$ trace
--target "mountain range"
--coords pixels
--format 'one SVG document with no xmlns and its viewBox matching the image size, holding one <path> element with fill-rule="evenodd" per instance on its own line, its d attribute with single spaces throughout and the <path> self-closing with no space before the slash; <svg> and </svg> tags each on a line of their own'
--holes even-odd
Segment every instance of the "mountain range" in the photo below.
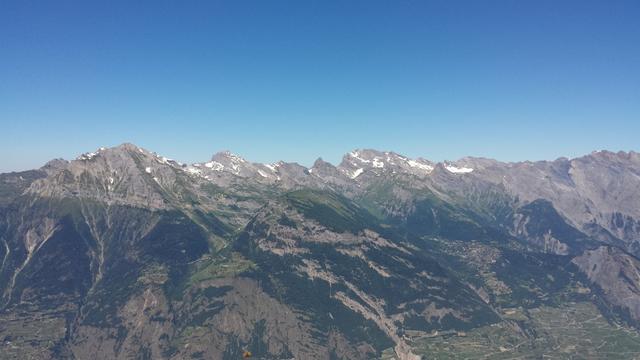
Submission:
<svg viewBox="0 0 640 360">
<path fill-rule="evenodd" d="M 640 153 L 599 151 L 578 158 L 510 163 L 470 156 L 453 162 L 437 162 L 364 148 L 347 153 L 337 166 L 319 159 L 309 168 L 293 163 L 258 164 L 226 151 L 202 163 L 184 164 L 131 144 L 88 152 L 71 161 L 56 158 L 37 170 L 0 174 L 0 359 L 239 359 L 248 356 L 259 359 L 396 359 L 401 360 L 467 358 L 640 358 Z"/>
</svg>

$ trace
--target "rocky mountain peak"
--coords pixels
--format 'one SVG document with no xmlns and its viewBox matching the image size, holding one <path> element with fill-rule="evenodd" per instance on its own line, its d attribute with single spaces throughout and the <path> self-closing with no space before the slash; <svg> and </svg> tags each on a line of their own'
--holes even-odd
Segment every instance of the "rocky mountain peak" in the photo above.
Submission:
<svg viewBox="0 0 640 360">
<path fill-rule="evenodd" d="M 207 168 L 218 171 L 226 171 L 238 175 L 247 177 L 252 175 L 256 171 L 252 171 L 250 164 L 242 157 L 227 150 L 216 153 L 213 155 L 210 162 L 204 164 Z"/>
<path fill-rule="evenodd" d="M 214 154 L 211 159 L 211 160 L 218 161 L 229 161 L 239 163 L 245 163 L 247 162 L 242 156 L 235 154 L 228 150 L 224 150 Z"/>
<path fill-rule="evenodd" d="M 422 158 L 412 159 L 396 153 L 387 151 L 383 152 L 369 149 L 359 150 L 359 149 L 346 154 L 338 168 L 349 177 L 353 179 L 359 178 L 363 174 L 378 176 L 384 173 L 390 173 L 394 174 L 399 173 L 409 174 L 421 177 L 428 175 L 434 168 L 434 164 L 431 162 Z"/>
<path fill-rule="evenodd" d="M 356 149 L 346 154 L 343 158 L 341 165 L 347 165 L 364 167 L 383 168 L 384 166 L 384 159 L 387 158 L 390 153 L 386 152 L 381 152 L 376 150 L 368 149 Z"/>
<path fill-rule="evenodd" d="M 640 167 L 640 155 L 636 152 L 632 151 L 628 152 L 621 151 L 615 152 L 604 150 L 594 151 L 588 155 L 576 158 L 571 160 L 573 162 L 584 162 L 582 163 L 592 162 L 605 163 L 616 164 L 624 166 L 629 166 Z"/>
<path fill-rule="evenodd" d="M 41 169 L 49 173 L 57 171 L 67 166 L 68 162 L 66 160 L 59 158 L 48 161 Z"/>
<path fill-rule="evenodd" d="M 179 162 L 146 150 L 130 143 L 126 143 L 115 147 L 108 148 L 102 147 L 94 151 L 82 154 L 74 160 L 68 162 L 61 160 L 48 163 L 45 167 L 50 176 L 34 182 L 27 191 L 33 194 L 50 197 L 62 197 L 73 196 L 103 201 L 156 208 L 165 206 L 162 193 L 164 188 L 169 188 L 177 179 L 176 171 L 184 166 Z"/>
<path fill-rule="evenodd" d="M 320 156 L 313 164 L 310 170 L 317 173 L 325 172 L 329 171 L 334 172 L 332 171 L 337 171 L 336 167 L 332 164 L 326 161 L 324 161 Z"/>
</svg>

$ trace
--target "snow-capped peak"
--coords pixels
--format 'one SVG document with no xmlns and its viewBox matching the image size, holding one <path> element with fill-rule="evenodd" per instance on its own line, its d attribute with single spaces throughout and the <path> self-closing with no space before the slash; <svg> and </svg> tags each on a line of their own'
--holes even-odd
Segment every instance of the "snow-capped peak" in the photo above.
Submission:
<svg viewBox="0 0 640 360">
<path fill-rule="evenodd" d="M 375 152 L 371 150 L 355 150 L 347 154 L 350 163 L 355 166 L 359 166 L 361 164 L 366 164 L 370 165 L 375 168 L 383 168 L 385 164 L 384 161 L 385 156 L 381 156 L 382 154 Z M 386 155 L 387 153 L 383 153 Z"/>
<path fill-rule="evenodd" d="M 247 161 L 242 157 L 227 150 L 225 150 L 215 155 L 214 157 L 224 157 L 235 163 L 246 163 Z"/>
<path fill-rule="evenodd" d="M 93 152 L 89 152 L 85 153 L 82 154 L 77 157 L 76 160 L 91 160 L 102 152 L 106 150 L 108 150 L 104 147 L 100 147 L 100 148 Z"/>
<path fill-rule="evenodd" d="M 434 170 L 434 164 L 421 158 L 412 159 L 390 151 L 383 152 L 365 149 L 363 150 L 359 149 L 350 152 L 345 155 L 340 166 L 349 177 L 356 169 L 363 168 L 365 172 L 368 169 L 376 170 L 373 173 L 377 176 L 381 176 L 383 172 L 395 174 L 400 173 L 406 173 L 421 177 L 428 175 Z"/>
</svg>

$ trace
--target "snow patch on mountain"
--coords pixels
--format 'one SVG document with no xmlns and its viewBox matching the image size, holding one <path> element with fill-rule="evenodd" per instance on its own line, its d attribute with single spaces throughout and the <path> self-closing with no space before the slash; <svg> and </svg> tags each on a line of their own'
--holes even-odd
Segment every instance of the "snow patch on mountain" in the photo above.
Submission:
<svg viewBox="0 0 640 360">
<path fill-rule="evenodd" d="M 445 163 L 444 168 L 445 166 L 445 169 L 452 173 L 457 174 L 464 174 L 473 172 L 474 170 L 473 168 L 463 167 L 458 167 L 454 165 Z"/>
<path fill-rule="evenodd" d="M 364 169 L 360 168 L 356 170 L 355 170 L 351 176 L 352 179 L 355 179 L 356 178 L 364 172 Z"/>
<path fill-rule="evenodd" d="M 347 155 L 353 160 L 349 161 L 355 166 L 358 166 L 358 163 L 371 164 L 372 167 L 377 168 L 383 168 L 385 164 L 382 160 L 382 159 L 376 156 L 371 159 L 371 160 L 363 158 L 360 153 L 361 152 L 356 151 L 352 151 Z"/>
<path fill-rule="evenodd" d="M 200 175 L 202 174 L 202 170 L 196 167 L 188 167 L 184 169 L 186 170 L 185 171 L 190 174 L 195 175 Z"/>
<path fill-rule="evenodd" d="M 215 171 L 221 171 L 224 169 L 224 165 L 223 165 L 220 163 L 215 161 L 212 161 L 205 163 L 204 166 Z"/>
<path fill-rule="evenodd" d="M 223 154 L 224 155 L 228 157 L 232 162 L 237 163 L 246 163 L 246 160 L 240 156 L 236 154 L 232 153 L 228 151 L 224 151 Z"/>
<path fill-rule="evenodd" d="M 97 154 L 96 152 L 89 152 L 91 153 L 86 153 L 81 155 L 76 159 L 78 160 L 90 160 L 94 158 Z"/>
<path fill-rule="evenodd" d="M 364 163 L 369 163 L 370 161 L 366 159 L 360 157 L 360 155 L 358 151 L 353 151 L 348 154 L 351 158 L 352 158 Z"/>
<path fill-rule="evenodd" d="M 431 173 L 433 171 L 434 167 L 428 164 L 425 164 L 415 160 L 410 159 L 406 161 L 408 162 L 407 163 L 410 167 L 415 168 L 422 170 L 423 170 L 427 173 Z"/>
<path fill-rule="evenodd" d="M 268 168 L 273 172 L 277 172 L 277 167 L 279 167 L 279 164 L 263 164 L 264 166 Z"/>
<path fill-rule="evenodd" d="M 102 152 L 108 149 L 104 148 L 106 147 L 101 147 L 94 152 L 90 152 L 84 153 L 77 157 L 76 160 L 91 160 Z"/>
</svg>

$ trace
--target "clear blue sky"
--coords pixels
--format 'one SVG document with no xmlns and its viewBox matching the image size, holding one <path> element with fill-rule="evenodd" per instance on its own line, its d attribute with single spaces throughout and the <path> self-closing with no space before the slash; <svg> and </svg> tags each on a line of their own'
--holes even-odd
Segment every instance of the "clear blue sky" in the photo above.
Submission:
<svg viewBox="0 0 640 360">
<path fill-rule="evenodd" d="M 266 0 L 195 1 L 58 1 L 2 0 L 0 10 L 0 172 L 34 168 L 55 157 L 71 158 L 99 147 L 131 142 L 185 162 L 206 160 L 217 150 L 228 149 L 254 161 L 267 162 L 283 159 L 309 165 L 319 156 L 335 163 L 350 149 L 366 147 L 440 160 L 472 155 L 508 160 L 541 159 L 581 155 L 597 149 L 640 150 L 640 1 L 539 0 L 399 1 Z"/>
</svg>

